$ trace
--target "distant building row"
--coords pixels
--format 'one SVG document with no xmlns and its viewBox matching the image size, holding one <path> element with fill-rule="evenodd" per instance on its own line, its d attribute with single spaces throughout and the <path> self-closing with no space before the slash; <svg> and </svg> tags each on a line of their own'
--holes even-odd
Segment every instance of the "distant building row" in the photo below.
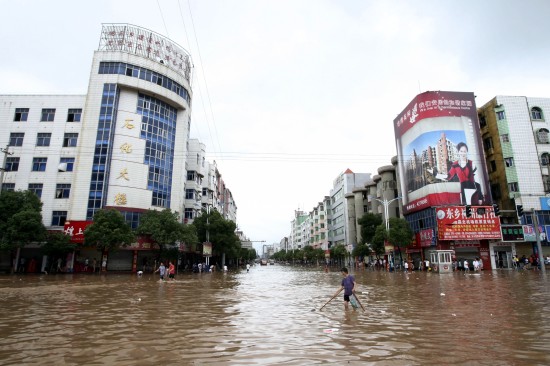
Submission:
<svg viewBox="0 0 550 366">
<path fill-rule="evenodd" d="M 415 234 L 414 242 L 402 254 L 417 264 L 435 250 L 450 251 L 456 260 L 481 258 L 485 268 L 511 268 L 513 255 L 538 256 L 539 247 L 534 222 L 538 222 L 538 239 L 544 255 L 549 255 L 550 251 L 547 233 L 550 229 L 550 118 L 550 99 L 509 96 L 497 96 L 477 109 L 473 93 L 449 92 L 426 92 L 415 97 L 394 121 L 398 155 L 391 159 L 391 165 L 380 167 L 377 174 L 371 177 L 369 173 L 354 173 L 348 170 L 338 176 L 329 195 L 325 197 L 309 212 L 296 211 L 291 224 L 290 234 L 275 245 L 274 250 L 300 249 L 307 245 L 326 250 L 334 245 L 343 244 L 350 251 L 362 240 L 358 220 L 367 212 L 380 213 L 385 220 L 385 205 L 388 217 L 405 217 Z M 386 257 L 391 260 L 397 248 L 387 247 Z M 517 207 L 526 213 L 518 216 Z"/>
</svg>

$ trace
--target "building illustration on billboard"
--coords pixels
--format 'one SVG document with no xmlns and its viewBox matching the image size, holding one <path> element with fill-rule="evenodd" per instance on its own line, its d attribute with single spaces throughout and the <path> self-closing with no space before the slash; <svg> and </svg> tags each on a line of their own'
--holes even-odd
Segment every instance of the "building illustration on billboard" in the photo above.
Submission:
<svg viewBox="0 0 550 366">
<path fill-rule="evenodd" d="M 405 213 L 409 213 L 433 206 L 458 205 L 485 205 L 491 203 L 487 180 L 487 176 L 481 143 L 475 102 L 473 93 L 440 91 L 438 92 L 427 92 L 417 95 L 407 107 L 394 121 L 397 150 L 400 159 L 401 191 L 403 195 L 403 208 Z"/>
</svg>

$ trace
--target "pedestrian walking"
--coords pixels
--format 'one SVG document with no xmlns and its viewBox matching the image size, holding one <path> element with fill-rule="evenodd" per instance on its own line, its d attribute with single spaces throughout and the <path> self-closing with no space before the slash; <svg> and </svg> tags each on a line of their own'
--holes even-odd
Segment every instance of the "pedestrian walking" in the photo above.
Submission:
<svg viewBox="0 0 550 366">
<path fill-rule="evenodd" d="M 161 261 L 159 266 L 155 272 L 153 273 L 159 273 L 160 277 L 159 281 L 164 281 L 165 279 L 166 272 L 166 268 L 163 262 Z"/>
<path fill-rule="evenodd" d="M 169 279 L 172 281 L 176 280 L 175 279 L 175 265 L 171 262 L 173 261 L 169 261 L 168 274 Z"/>
</svg>

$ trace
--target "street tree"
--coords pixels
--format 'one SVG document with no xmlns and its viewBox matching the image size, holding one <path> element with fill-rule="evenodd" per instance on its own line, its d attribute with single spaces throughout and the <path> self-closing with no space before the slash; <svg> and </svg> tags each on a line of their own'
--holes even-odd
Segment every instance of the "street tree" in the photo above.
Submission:
<svg viewBox="0 0 550 366">
<path fill-rule="evenodd" d="M 47 231 L 42 222 L 42 216 L 41 211 L 42 207 L 42 203 L 35 193 L 28 191 L 5 191 L 0 193 L 0 250 L 9 251 L 13 257 L 13 251 L 23 247 L 28 244 L 33 243 L 41 243 L 45 240 Z"/>
<path fill-rule="evenodd" d="M 398 252 L 400 256 L 400 260 L 402 261 L 401 249 L 410 246 L 412 243 L 414 234 L 408 223 L 405 219 L 401 218 L 396 218 L 394 217 L 389 219 L 389 229 L 387 237 L 387 241 L 395 247 L 396 247 Z"/>
<path fill-rule="evenodd" d="M 168 249 L 173 249 L 176 242 L 180 242 L 190 244 L 196 243 L 198 240 L 195 227 L 191 225 L 186 225 L 180 222 L 178 213 L 173 212 L 169 209 L 165 209 L 161 211 L 149 210 L 143 214 L 136 232 L 139 235 L 150 237 L 159 247 L 161 253 Z M 177 249 L 175 252 L 177 258 Z"/>
<path fill-rule="evenodd" d="M 375 235 L 376 229 L 382 223 L 382 219 L 380 215 L 371 213 L 366 213 L 357 221 L 361 227 L 361 244 L 371 243 L 372 239 Z"/>
<path fill-rule="evenodd" d="M 65 255 L 73 251 L 77 248 L 77 244 L 72 242 L 69 236 L 62 232 L 57 231 L 48 233 L 46 239 L 45 244 L 41 248 L 42 253 L 46 255 L 59 256 Z"/>
<path fill-rule="evenodd" d="M 222 266 L 225 266 L 225 256 L 237 259 L 239 254 L 239 249 L 242 247 L 239 239 L 235 232 L 236 228 L 236 224 L 232 220 L 227 220 L 216 210 L 212 210 L 208 213 L 206 210 L 202 210 L 202 214 L 193 220 L 193 225 L 195 226 L 199 241 L 200 242 L 207 242 L 207 231 L 208 233 L 208 241 L 212 243 L 212 247 L 213 255 L 221 255 Z"/>
<path fill-rule="evenodd" d="M 348 253 L 344 245 L 340 244 L 336 245 L 335 245 L 330 248 L 330 254 L 331 258 L 337 260 L 341 262 L 345 260 L 345 258 L 348 254 Z"/>
<path fill-rule="evenodd" d="M 364 258 L 368 256 L 370 254 L 371 250 L 368 244 L 359 244 L 355 246 L 355 247 L 352 251 L 352 256 L 356 257 L 360 257 Z"/>
<path fill-rule="evenodd" d="M 374 236 L 372 237 L 371 244 L 371 248 L 378 258 L 384 255 L 385 251 L 385 245 L 384 245 L 387 238 L 387 232 L 384 224 L 381 224 L 376 228 Z"/>
<path fill-rule="evenodd" d="M 123 216 L 119 211 L 112 209 L 101 209 L 95 213 L 92 224 L 87 227 L 84 232 L 84 245 L 96 247 L 98 251 L 102 252 L 113 251 L 129 245 L 136 240 L 131 228 L 126 222 Z"/>
</svg>

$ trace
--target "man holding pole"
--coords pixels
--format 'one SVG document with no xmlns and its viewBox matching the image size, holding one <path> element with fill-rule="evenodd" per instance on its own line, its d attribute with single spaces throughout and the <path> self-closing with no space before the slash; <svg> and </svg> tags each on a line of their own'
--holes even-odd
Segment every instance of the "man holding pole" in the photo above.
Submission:
<svg viewBox="0 0 550 366">
<path fill-rule="evenodd" d="M 355 278 L 351 275 L 348 273 L 348 269 L 344 267 L 341 270 L 343 277 L 341 284 L 341 288 L 339 289 L 335 295 L 336 296 L 340 291 L 344 290 L 344 306 L 346 311 L 348 310 L 350 301 L 350 296 L 352 296 L 354 292 L 356 283 L 355 282 Z"/>
</svg>

